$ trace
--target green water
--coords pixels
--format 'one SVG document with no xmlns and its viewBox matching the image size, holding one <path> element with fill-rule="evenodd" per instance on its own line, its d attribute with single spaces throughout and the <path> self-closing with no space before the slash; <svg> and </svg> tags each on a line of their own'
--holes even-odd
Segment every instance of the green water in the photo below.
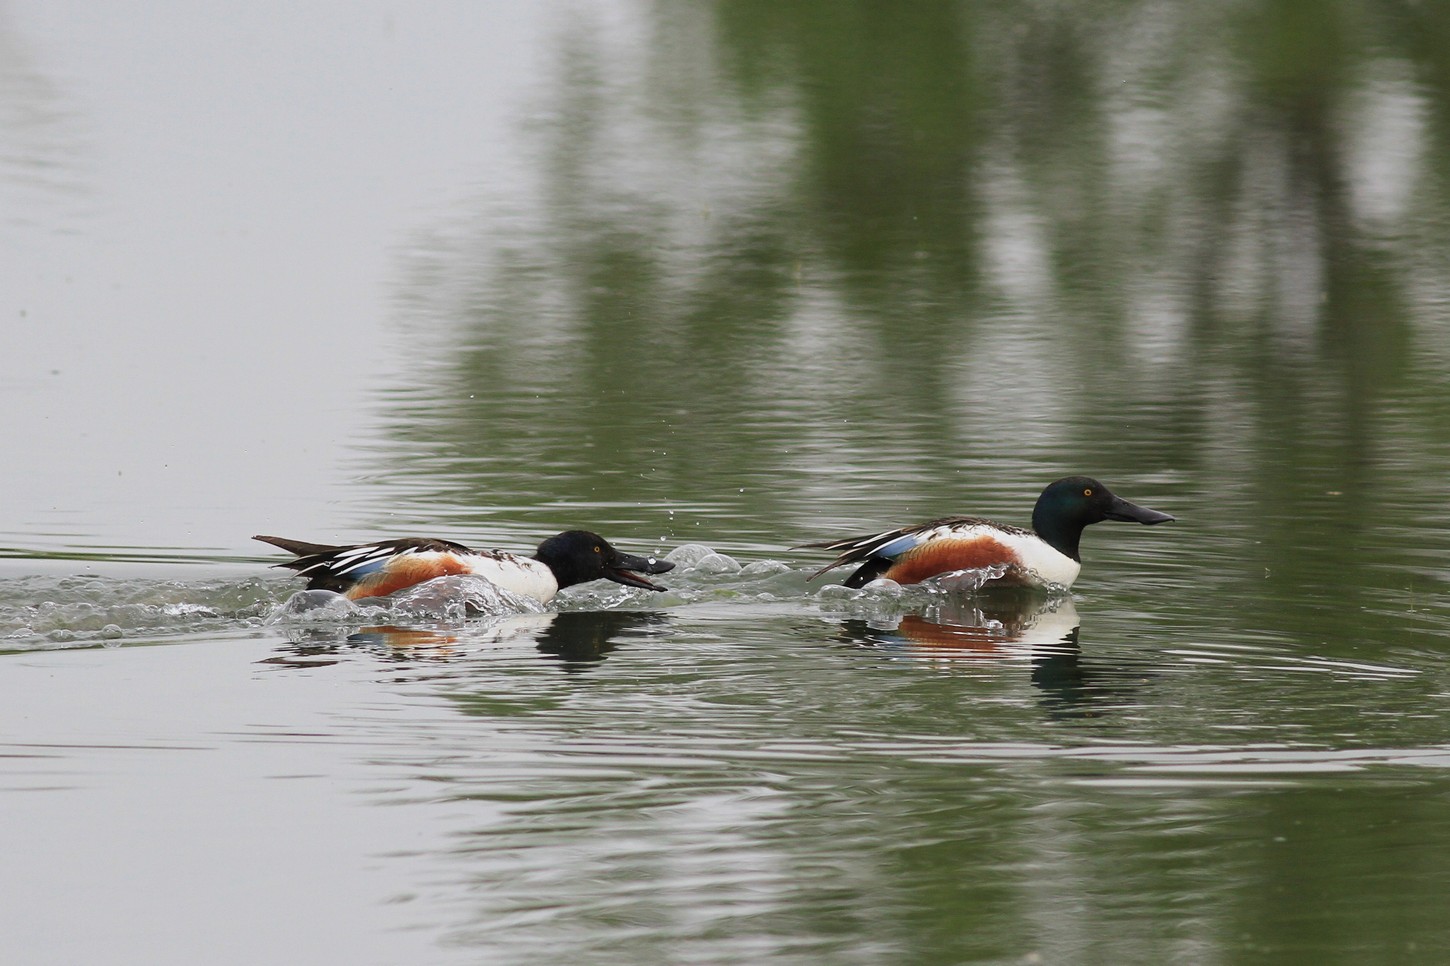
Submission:
<svg viewBox="0 0 1450 966">
<path fill-rule="evenodd" d="M 1443 485 L 1450 458 L 1450 19 L 1433 3 L 619 3 L 253 8 L 207 19 L 168 5 L 109 19 L 79 5 L 12 3 L 0 14 L 0 273 L 0 426 L 9 457 L 0 468 L 0 932 L 15 962 L 1182 963 L 1450 962 L 1450 615 Z M 253 532 L 337 542 L 416 534 L 519 550 L 575 525 L 681 561 L 662 595 L 589 584 L 537 615 L 460 621 L 422 609 L 289 624 L 268 619 L 296 588 Z M 824 557 L 792 546 L 965 512 L 1024 526 L 1044 484 L 1086 472 L 1177 522 L 1093 526 L 1071 600 L 843 590 L 805 579 Z"/>
</svg>

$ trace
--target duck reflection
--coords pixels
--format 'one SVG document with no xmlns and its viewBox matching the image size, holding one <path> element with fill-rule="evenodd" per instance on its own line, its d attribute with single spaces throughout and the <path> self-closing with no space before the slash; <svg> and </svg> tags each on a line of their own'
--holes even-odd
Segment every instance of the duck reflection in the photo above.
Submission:
<svg viewBox="0 0 1450 966">
<path fill-rule="evenodd" d="M 965 597 L 952 596 L 933 603 L 922 613 L 886 618 L 844 619 L 839 639 L 855 645 L 886 650 L 903 657 L 936 661 L 1023 661 L 1031 664 L 1030 683 L 1041 692 L 1041 704 L 1056 717 L 1094 717 L 1142 686 L 1143 678 L 1124 669 L 1083 664 L 1080 637 L 1080 618 L 1072 600 L 1017 592 L 1006 592 Z"/>
<path fill-rule="evenodd" d="M 442 628 L 427 628 L 390 625 L 365 627 L 328 626 L 324 627 L 288 627 L 286 641 L 275 656 L 265 659 L 261 663 L 291 667 L 320 667 L 340 663 L 348 653 L 364 651 L 386 661 L 397 663 L 447 659 L 455 655 L 458 633 Z"/>
<path fill-rule="evenodd" d="M 906 615 L 897 629 L 918 645 L 941 649 L 964 649 L 970 653 L 990 655 L 1060 649 L 1066 645 L 1076 654 L 1080 619 L 1071 599 L 1044 600 L 1027 595 L 1010 593 L 971 600 L 950 599 L 933 606 L 925 615 Z"/>
<path fill-rule="evenodd" d="M 531 645 L 538 656 L 568 673 L 591 669 L 605 659 L 631 633 L 666 620 L 663 614 L 645 611 L 583 611 L 518 615 L 456 626 L 420 627 L 385 625 L 365 627 L 289 628 L 289 638 L 276 655 L 261 663 L 295 667 L 316 667 L 339 663 L 348 652 L 365 651 L 384 661 L 399 663 L 442 661 Z"/>
<path fill-rule="evenodd" d="M 1041 650 L 1076 652 L 1079 617 L 1071 598 L 1049 598 L 1029 593 L 1006 592 L 965 597 L 954 594 L 932 603 L 923 613 L 886 618 L 845 619 L 841 639 L 864 646 L 899 650 L 918 656 L 942 659 L 1004 658 L 1030 656 Z"/>
<path fill-rule="evenodd" d="M 543 657 L 559 661 L 561 670 L 568 671 L 586 670 L 604 660 L 607 655 L 620 646 L 620 640 L 640 630 L 661 624 L 667 620 L 666 614 L 647 611 L 580 611 L 555 614 L 552 622 L 536 638 L 536 647 Z"/>
</svg>

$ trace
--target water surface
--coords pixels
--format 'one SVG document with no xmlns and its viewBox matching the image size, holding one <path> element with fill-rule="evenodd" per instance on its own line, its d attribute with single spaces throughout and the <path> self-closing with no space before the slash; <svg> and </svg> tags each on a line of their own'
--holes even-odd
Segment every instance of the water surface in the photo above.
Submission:
<svg viewBox="0 0 1450 966">
<path fill-rule="evenodd" d="M 1450 847 L 1445 480 L 1449 457 L 1447 24 L 1436 7 L 1284 3 L 939 5 L 911 12 L 864 3 L 330 5 L 104 11 L 52 3 L 0 5 L 0 439 L 0 683 L 5 725 L 0 745 L 0 926 L 8 956 L 22 962 L 1355 962 L 1442 958 Z M 341 542 L 417 533 L 518 550 L 574 525 L 680 561 L 663 595 L 588 584 L 536 614 L 463 619 L 447 601 L 289 623 L 271 617 L 298 587 L 253 532 Z M 1179 519 L 1163 528 L 1104 523 L 1084 536 L 1084 572 L 1069 599 L 843 589 L 806 577 L 823 559 L 790 546 L 968 511 L 1023 525 L 1043 484 L 1081 471 Z"/>
</svg>

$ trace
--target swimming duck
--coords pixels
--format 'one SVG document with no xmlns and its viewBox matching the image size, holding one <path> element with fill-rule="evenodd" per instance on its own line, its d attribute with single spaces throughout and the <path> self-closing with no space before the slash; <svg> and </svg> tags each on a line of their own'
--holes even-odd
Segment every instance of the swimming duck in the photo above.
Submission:
<svg viewBox="0 0 1450 966">
<path fill-rule="evenodd" d="M 872 535 L 803 545 L 839 553 L 836 558 L 807 579 L 813 579 L 838 566 L 862 564 L 843 584 L 854 589 L 882 577 L 905 584 L 956 571 L 1004 565 L 1009 569 L 992 583 L 1014 585 L 1070 587 L 1080 572 L 1079 541 L 1084 527 L 1105 520 L 1134 521 L 1148 525 L 1174 521 L 1174 516 L 1130 503 L 1112 493 L 1105 485 L 1087 476 L 1072 476 L 1048 484 L 1034 506 L 1031 531 L 974 517 L 948 517 Z"/>
<path fill-rule="evenodd" d="M 308 590 L 323 589 L 340 593 L 351 599 L 385 596 L 440 576 L 475 574 L 510 592 L 548 603 L 561 588 L 602 578 L 655 591 L 667 589 L 646 579 L 642 574 L 661 574 L 674 568 L 671 562 L 623 553 L 591 531 L 570 530 L 544 540 L 532 558 L 497 550 L 476 551 L 452 541 L 424 538 L 401 538 L 348 546 L 317 544 L 265 535 L 252 538 L 294 553 L 298 558 L 275 566 L 292 569 L 308 579 Z"/>
</svg>

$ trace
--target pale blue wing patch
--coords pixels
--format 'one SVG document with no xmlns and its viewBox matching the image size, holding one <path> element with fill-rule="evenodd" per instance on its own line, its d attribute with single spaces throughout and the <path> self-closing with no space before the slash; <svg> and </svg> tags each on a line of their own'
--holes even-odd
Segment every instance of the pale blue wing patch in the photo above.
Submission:
<svg viewBox="0 0 1450 966">
<path fill-rule="evenodd" d="M 928 534 L 919 532 L 905 534 L 879 546 L 872 551 L 873 556 L 882 557 L 892 559 L 919 546 L 928 539 Z"/>
</svg>

